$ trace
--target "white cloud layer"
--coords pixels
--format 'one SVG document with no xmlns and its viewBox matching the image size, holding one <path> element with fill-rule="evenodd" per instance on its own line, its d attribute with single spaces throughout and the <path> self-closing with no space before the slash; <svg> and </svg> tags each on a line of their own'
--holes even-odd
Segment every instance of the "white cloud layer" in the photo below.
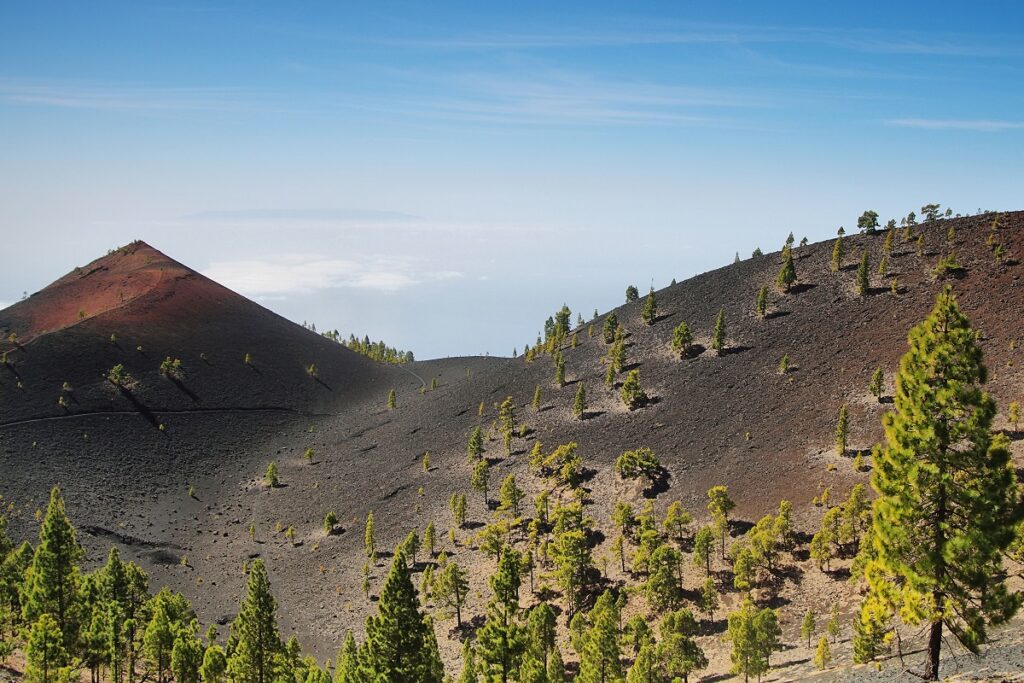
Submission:
<svg viewBox="0 0 1024 683">
<path fill-rule="evenodd" d="M 350 288 L 394 292 L 419 284 L 459 278 L 463 275 L 458 271 L 430 269 L 428 264 L 407 259 L 373 257 L 356 259 L 337 259 L 311 255 L 292 254 L 272 258 L 213 262 L 202 274 L 241 294 L 266 300 L 336 288 Z"/>
</svg>

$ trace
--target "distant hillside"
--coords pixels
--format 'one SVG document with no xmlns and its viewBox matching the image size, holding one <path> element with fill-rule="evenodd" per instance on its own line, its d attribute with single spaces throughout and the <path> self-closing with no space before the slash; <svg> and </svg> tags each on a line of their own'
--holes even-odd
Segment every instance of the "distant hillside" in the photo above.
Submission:
<svg viewBox="0 0 1024 683">
<path fill-rule="evenodd" d="M 135 242 L 72 272 L 32 296 L 0 312 L 0 329 L 7 360 L 0 373 L 0 423 L 109 411 L 138 411 L 157 420 L 162 413 L 220 410 L 267 410 L 321 412 L 371 385 L 382 374 L 378 365 L 289 321 L 215 283 L 142 242 Z M 118 364 L 136 381 L 130 392 L 120 390 L 104 378 Z M 161 374 L 161 364 L 168 358 L 181 361 L 174 373 Z"/>
</svg>

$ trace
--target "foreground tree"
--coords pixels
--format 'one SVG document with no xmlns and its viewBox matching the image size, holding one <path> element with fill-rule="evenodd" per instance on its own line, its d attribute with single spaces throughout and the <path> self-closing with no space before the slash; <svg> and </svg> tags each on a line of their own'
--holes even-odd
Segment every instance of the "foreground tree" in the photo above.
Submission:
<svg viewBox="0 0 1024 683">
<path fill-rule="evenodd" d="M 909 350 L 902 358 L 896 381 L 895 410 L 884 417 L 887 446 L 876 453 L 872 485 L 878 495 L 873 510 L 874 557 L 865 570 L 872 594 L 897 608 L 902 619 L 910 624 L 929 623 L 925 679 L 937 680 L 944 625 L 969 651 L 976 652 L 987 637 L 986 626 L 1006 622 L 1019 608 L 1022 597 L 1007 590 L 1002 553 L 1011 543 L 1022 511 L 1005 436 L 994 434 L 990 426 L 997 410 L 993 399 L 980 388 L 987 378 L 976 336 L 948 287 L 939 295 L 932 313 L 908 334 Z"/>
<path fill-rule="evenodd" d="M 81 577 L 78 565 L 84 553 L 77 541 L 74 528 L 66 515 L 64 503 L 58 488 L 54 487 L 40 531 L 40 540 L 27 573 L 22 597 L 23 605 L 23 616 L 26 622 L 32 622 L 45 614 L 51 614 L 62 634 L 62 645 L 71 652 L 76 644 L 81 607 L 80 592 Z"/>
<path fill-rule="evenodd" d="M 251 566 L 246 596 L 243 600 L 239 613 L 231 625 L 232 638 L 236 644 L 227 665 L 232 680 L 242 683 L 266 683 L 276 679 L 276 667 L 278 655 L 284 650 L 276 622 L 276 601 L 272 595 L 265 565 L 261 559 L 256 559 Z"/>
<path fill-rule="evenodd" d="M 768 608 L 758 609 L 748 596 L 739 610 L 728 615 L 727 639 L 732 643 L 731 659 L 733 664 L 732 672 L 743 675 L 746 683 L 751 675 L 760 677 L 769 670 L 770 655 L 781 648 L 781 631 L 776 613 Z"/>
<path fill-rule="evenodd" d="M 461 610 L 469 591 L 468 574 L 453 560 L 448 560 L 434 580 L 432 594 L 437 603 L 454 610 L 458 627 L 462 628 Z"/>
<path fill-rule="evenodd" d="M 485 680 L 505 683 L 514 679 L 514 675 L 519 669 L 526 643 L 524 631 L 519 621 L 520 556 L 518 552 L 506 547 L 499 560 L 497 571 L 489 580 L 493 595 L 486 608 L 486 620 L 479 632 L 477 650 L 480 672 L 484 674 Z"/>
<path fill-rule="evenodd" d="M 421 612 L 420 602 L 410 577 L 407 560 L 400 548 L 396 553 L 381 592 L 377 615 L 367 619 L 365 640 L 359 652 L 360 670 L 365 676 L 364 680 L 381 681 L 420 681 L 427 683 L 443 681 L 443 672 L 431 619 Z"/>
<path fill-rule="evenodd" d="M 51 614 L 45 613 L 38 618 L 29 631 L 26 652 L 25 680 L 31 683 L 50 683 L 54 681 L 71 679 L 70 672 L 64 669 L 71 661 L 62 643 L 63 637 L 57 622 Z"/>
</svg>

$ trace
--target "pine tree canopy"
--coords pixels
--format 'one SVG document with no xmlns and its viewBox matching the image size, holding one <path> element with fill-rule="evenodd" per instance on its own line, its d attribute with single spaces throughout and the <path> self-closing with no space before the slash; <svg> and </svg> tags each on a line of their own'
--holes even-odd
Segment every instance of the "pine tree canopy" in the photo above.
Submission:
<svg viewBox="0 0 1024 683">
<path fill-rule="evenodd" d="M 1003 578 L 1002 552 L 1011 542 L 1021 509 L 1006 439 L 990 429 L 997 408 L 991 397 L 980 388 L 987 378 L 977 337 L 948 287 L 939 295 L 932 313 L 908 334 L 909 350 L 900 360 L 893 410 L 883 418 L 887 445 L 875 452 L 873 528 L 874 559 L 868 563 L 867 576 L 873 595 L 894 607 L 909 624 L 930 623 L 929 662 L 924 676 L 936 679 L 944 625 L 973 653 L 986 639 L 986 626 L 1007 621 L 1020 606 L 1022 596 L 1009 593 Z"/>
</svg>

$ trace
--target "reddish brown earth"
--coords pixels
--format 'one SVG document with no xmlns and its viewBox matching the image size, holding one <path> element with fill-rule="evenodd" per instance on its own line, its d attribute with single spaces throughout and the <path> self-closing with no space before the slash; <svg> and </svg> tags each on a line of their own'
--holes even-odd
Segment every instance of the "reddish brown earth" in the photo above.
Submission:
<svg viewBox="0 0 1024 683">
<path fill-rule="evenodd" d="M 641 300 L 614 310 L 630 334 L 627 355 L 654 401 L 632 412 L 603 383 L 601 316 L 592 339 L 582 327 L 577 348 L 565 348 L 568 386 L 555 387 L 552 360 L 473 358 L 418 362 L 402 368 L 376 365 L 224 289 L 141 243 L 94 262 L 0 314 L 0 330 L 17 332 L 19 343 L 0 372 L 0 494 L 13 505 L 15 532 L 35 534 L 34 514 L 52 484 L 60 481 L 94 562 L 113 541 L 152 572 L 156 586 L 166 583 L 192 597 L 204 622 L 231 617 L 243 586 L 242 565 L 253 556 L 266 557 L 282 610 L 282 623 L 322 658 L 332 656 L 346 629 L 360 627 L 373 605 L 361 596 L 362 521 L 374 511 L 379 545 L 389 549 L 409 531 L 434 519 L 443 537 L 452 520 L 446 506 L 451 492 L 467 492 L 474 523 L 490 517 L 470 484 L 464 446 L 475 425 L 491 426 L 497 403 L 512 395 L 530 432 L 506 458 L 499 440 L 488 441 L 494 491 L 510 471 L 531 495 L 543 484 L 526 470 L 526 454 L 538 438 L 546 449 L 575 440 L 591 473 L 591 513 L 606 530 L 614 500 L 653 497 L 659 511 L 676 498 L 703 520 L 706 489 L 724 483 L 738 502 L 737 517 L 751 522 L 789 498 L 803 531 L 816 531 L 821 512 L 809 502 L 827 484 L 837 499 L 868 477 L 832 451 L 832 437 L 839 405 L 849 404 L 853 449 L 865 450 L 881 438 L 880 419 L 887 406 L 868 394 L 868 380 L 875 367 L 885 368 L 888 389 L 909 328 L 928 313 L 940 288 L 949 282 L 981 336 L 990 376 L 988 387 L 1004 414 L 1009 401 L 1024 396 L 1019 365 L 1024 266 L 1011 257 L 1024 256 L 1024 212 L 1000 214 L 997 237 L 1012 256 L 997 263 L 987 243 L 994 214 L 939 221 L 923 227 L 927 247 L 921 257 L 898 237 L 885 279 L 876 274 L 884 236 L 847 236 L 844 269 L 830 272 L 832 241 L 795 249 L 799 285 L 786 295 L 771 289 L 771 318 L 761 321 L 752 313 L 757 289 L 773 282 L 782 261 L 778 252 L 732 264 L 656 292 L 661 316 L 652 327 L 640 321 Z M 835 599 L 851 612 L 857 588 L 844 582 L 827 581 L 805 561 L 799 581 L 785 584 L 779 598 L 787 638 L 793 640 L 803 608 Z M 667 491 L 642 492 L 615 479 L 611 465 L 622 451 L 643 445 L 652 447 L 670 473 Z M 669 349 L 673 328 L 684 319 L 706 347 L 719 309 L 725 309 L 730 352 L 681 360 Z M 470 612 L 482 611 L 490 562 L 443 539 L 444 548 L 475 569 Z M 115 363 L 123 363 L 141 382 L 127 397 L 101 377 Z M 870 251 L 873 291 L 861 298 L 854 291 L 855 270 L 862 248 Z M 958 280 L 937 280 L 931 269 L 950 248 L 967 271 Z M 168 355 L 183 359 L 186 374 L 181 386 L 159 375 L 159 362 Z M 579 380 L 585 382 L 590 402 L 587 420 L 575 420 L 570 411 Z M 283 487 L 267 491 L 258 481 L 270 459 L 279 463 Z M 455 661 L 458 645 L 444 619 L 438 628 L 447 661 Z M 325 537 L 319 523 L 328 509 L 338 513 L 344 532 Z M 716 672 L 728 667 L 716 635 L 708 636 Z M 73 399 L 67 412 L 56 404 L 64 381 L 71 383 Z M 545 403 L 537 414 L 529 406 L 536 385 L 541 384 Z M 388 566 L 383 557 L 372 571 L 375 591 Z M 394 386 L 399 408 L 386 410 L 385 395 Z M 794 364 L 786 376 L 776 372 L 783 354 Z M 274 529 L 296 528 L 296 547 Z M 432 471 L 423 473 L 421 456 L 430 450 Z M 304 372 L 311 361 L 319 367 L 319 382 Z M 247 351 L 257 360 L 251 369 L 241 361 Z M 624 580 L 611 561 L 609 580 Z M 899 294 L 888 291 L 892 276 L 898 277 Z M 316 452 L 312 465 L 302 457 L 307 447 Z M 440 388 L 420 394 L 435 376 Z M 248 538 L 249 522 L 257 524 L 256 541 Z M 738 598 L 725 594 L 726 608 Z"/>
</svg>

